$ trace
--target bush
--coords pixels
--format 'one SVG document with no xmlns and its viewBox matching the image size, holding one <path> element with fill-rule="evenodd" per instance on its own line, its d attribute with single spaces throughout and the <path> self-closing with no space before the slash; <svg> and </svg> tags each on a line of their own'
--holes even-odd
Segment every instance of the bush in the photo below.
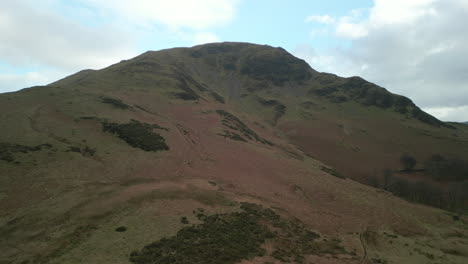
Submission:
<svg viewBox="0 0 468 264">
<path fill-rule="evenodd" d="M 146 151 L 150 151 L 169 150 L 169 146 L 165 143 L 165 139 L 160 135 L 154 132 L 153 133 L 153 129 L 161 127 L 157 125 L 152 125 L 145 123 L 140 123 L 139 121 L 133 120 L 129 123 L 123 124 L 102 122 L 103 131 L 115 134 L 126 142 L 132 147 L 139 148 Z"/>
<path fill-rule="evenodd" d="M 124 103 L 119 99 L 116 99 L 108 97 L 101 97 L 101 102 L 104 103 L 109 104 L 117 108 L 122 109 L 127 109 L 131 107 L 129 106 Z"/>
<path fill-rule="evenodd" d="M 14 162 L 15 160 L 14 154 L 17 153 L 25 153 L 39 151 L 43 149 L 44 148 L 50 148 L 53 146 L 50 144 L 42 144 L 34 146 L 27 146 L 18 144 L 6 143 L 0 143 L 0 160 L 2 160 L 8 162 Z"/>
<path fill-rule="evenodd" d="M 338 172 L 334 169 L 333 168 L 329 168 L 322 166 L 321 165 L 320 169 L 325 172 L 331 175 L 342 179 L 346 179 L 346 177 Z"/>
<path fill-rule="evenodd" d="M 247 203 L 241 203 L 240 212 L 221 214 L 206 216 L 201 208 L 193 211 L 203 223 L 189 227 L 183 227 L 174 237 L 164 238 L 146 246 L 142 250 L 131 252 L 130 259 L 133 263 L 142 264 L 156 263 L 160 264 L 177 263 L 187 263 L 200 264 L 204 263 L 223 264 L 237 263 L 243 260 L 266 255 L 267 253 L 261 246 L 268 240 L 272 248 L 271 257 L 284 262 L 290 262 L 302 263 L 305 255 L 312 254 L 320 255 L 329 254 L 346 254 L 345 249 L 340 245 L 341 241 L 337 239 L 318 241 L 320 235 L 308 229 L 298 220 L 284 220 L 271 209 L 266 209 L 259 205 Z"/>
<path fill-rule="evenodd" d="M 118 227 L 114 230 L 117 232 L 123 232 L 127 231 L 127 227 L 123 226 L 119 226 L 121 227 Z"/>
<path fill-rule="evenodd" d="M 182 219 L 180 220 L 182 224 L 189 224 L 189 221 L 187 217 L 184 216 L 180 218 Z"/>
<path fill-rule="evenodd" d="M 416 164 L 417 164 L 417 160 L 414 157 L 407 153 L 405 153 L 400 157 L 400 161 L 402 165 L 404 170 L 409 171 L 413 170 Z"/>
<path fill-rule="evenodd" d="M 238 131 L 245 137 L 250 140 L 254 139 L 257 141 L 271 146 L 273 143 L 259 136 L 251 129 L 245 125 L 242 121 L 232 114 L 226 111 L 222 110 L 216 110 L 216 112 L 223 118 L 222 123 L 225 127 Z M 221 135 L 223 136 L 227 135 L 229 138 L 242 141 L 247 141 L 238 134 L 230 132 L 225 130 L 226 135 Z"/>
<path fill-rule="evenodd" d="M 428 173 L 434 179 L 440 181 L 461 181 L 468 180 L 468 161 L 457 158 L 447 158 L 437 154 L 430 156 L 430 158 L 424 162 L 424 167 Z"/>
<path fill-rule="evenodd" d="M 162 239 L 146 246 L 140 252 L 133 252 L 130 256 L 130 261 L 139 264 L 156 263 L 160 264 L 187 263 L 199 264 L 206 263 L 235 263 L 239 262 L 243 259 L 247 259 L 264 254 L 264 250 L 261 247 L 265 240 L 273 235 L 266 227 L 259 224 L 258 216 L 244 212 L 208 216 L 203 218 L 204 223 L 194 226 L 184 228 L 179 231 L 176 236 Z"/>
<path fill-rule="evenodd" d="M 212 91 L 210 93 L 213 98 L 218 102 L 224 104 L 225 102 L 225 101 L 224 97 L 223 97 L 217 93 Z"/>
<path fill-rule="evenodd" d="M 223 136 L 223 137 L 232 139 L 233 140 L 245 142 L 247 142 L 247 140 L 246 140 L 239 135 L 240 134 L 235 133 L 225 130 L 223 130 L 224 134 L 222 134 L 218 133 L 217 135 Z"/>
<path fill-rule="evenodd" d="M 406 199 L 410 201 L 421 203 L 440 208 L 455 211 L 466 211 L 468 208 L 468 187 L 468 179 L 461 182 L 449 182 L 445 187 L 422 180 L 414 181 L 394 175 L 391 170 L 386 169 L 383 174 L 383 182 L 381 185 L 382 178 L 374 177 L 369 177 L 367 181 L 369 185 L 387 190 L 395 195 Z M 433 158 L 438 160 L 441 158 L 439 157 Z"/>
</svg>

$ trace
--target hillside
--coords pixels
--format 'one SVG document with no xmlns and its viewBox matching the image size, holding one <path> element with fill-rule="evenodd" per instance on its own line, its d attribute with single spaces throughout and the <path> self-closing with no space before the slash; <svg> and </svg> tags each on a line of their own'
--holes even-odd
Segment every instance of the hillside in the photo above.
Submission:
<svg viewBox="0 0 468 264">
<path fill-rule="evenodd" d="M 409 99 L 389 92 L 358 77 L 346 78 L 315 71 L 306 63 L 280 48 L 243 43 L 219 43 L 186 48 L 152 51 L 100 70 L 85 70 L 48 85 L 0 95 L 0 206 L 0 263 L 466 263 L 468 256 L 468 220 L 466 216 L 403 200 L 386 191 L 360 184 L 373 177 L 379 178 L 385 169 L 400 170 L 399 157 L 407 151 L 421 161 L 435 154 L 458 157 L 468 157 L 468 127 L 442 122 L 422 111 Z M 402 173 L 406 177 L 418 176 L 410 173 Z"/>
</svg>

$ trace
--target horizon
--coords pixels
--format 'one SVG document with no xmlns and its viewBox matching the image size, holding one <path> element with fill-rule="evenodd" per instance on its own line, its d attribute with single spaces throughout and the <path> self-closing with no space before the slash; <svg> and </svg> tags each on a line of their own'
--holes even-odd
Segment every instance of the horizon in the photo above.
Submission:
<svg viewBox="0 0 468 264">
<path fill-rule="evenodd" d="M 468 62 L 463 60 L 468 51 L 464 48 L 468 42 L 463 30 L 468 15 L 468 0 L 420 0 L 416 1 L 360 0 L 341 2 L 296 1 L 289 5 L 279 1 L 261 1 L 249 2 L 240 0 L 164 1 L 112 1 L 78 0 L 69 1 L 51 0 L 44 2 L 43 7 L 37 7 L 32 0 L 21 0 L 7 3 L 0 8 L 0 32 L 3 43 L 0 47 L 0 93 L 16 91 L 23 88 L 50 83 L 84 69 L 99 69 L 140 54 L 147 50 L 158 50 L 177 47 L 185 47 L 216 42 L 244 42 L 282 47 L 295 56 L 305 60 L 312 68 L 320 72 L 329 72 L 343 77 L 358 76 L 385 88 L 391 92 L 409 97 L 425 111 L 444 121 L 466 122 L 468 118 L 468 77 L 463 74 L 468 68 Z"/>
</svg>

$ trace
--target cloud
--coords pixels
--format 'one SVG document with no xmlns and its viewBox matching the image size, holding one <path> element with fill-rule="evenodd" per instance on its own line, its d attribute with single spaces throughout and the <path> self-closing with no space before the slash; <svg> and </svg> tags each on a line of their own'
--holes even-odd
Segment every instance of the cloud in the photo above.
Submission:
<svg viewBox="0 0 468 264">
<path fill-rule="evenodd" d="M 425 108 L 427 109 L 423 109 L 434 116 L 439 116 L 442 120 L 461 122 L 465 122 L 468 120 L 468 116 L 465 114 L 468 113 L 468 104 L 467 106 L 453 107 Z"/>
<path fill-rule="evenodd" d="M 310 22 L 314 22 L 322 24 L 331 24 L 335 23 L 335 19 L 332 17 L 328 15 L 311 15 L 306 18 L 305 21 L 309 23 Z"/>
<path fill-rule="evenodd" d="M 468 55 L 468 36 L 465 31 L 468 23 L 468 0 L 417 0 L 413 1 L 391 0 L 374 0 L 374 6 L 368 10 L 368 15 L 361 18 L 354 13 L 348 16 L 335 18 L 336 23 L 329 26 L 342 41 L 348 41 L 350 45 L 346 47 L 335 47 L 320 53 L 307 51 L 304 47 L 298 47 L 294 53 L 304 58 L 315 68 L 320 71 L 327 71 L 344 76 L 359 75 L 388 89 L 392 92 L 408 96 L 424 109 L 432 109 L 432 113 L 441 118 L 458 118 L 462 120 L 468 119 L 468 100 L 468 63 L 466 59 Z M 434 109 L 444 109 L 444 113 Z M 460 110 L 460 114 L 454 113 Z"/>
<path fill-rule="evenodd" d="M 368 31 L 366 27 L 365 26 L 360 24 L 356 24 L 344 21 L 340 21 L 336 29 L 336 34 L 339 36 L 352 39 L 355 39 L 364 37 L 368 35 Z"/>
<path fill-rule="evenodd" d="M 203 30 L 212 27 L 221 26 L 229 22 L 234 18 L 239 0 L 173 0 L 169 1 L 165 0 L 79 0 L 101 10 L 108 10 L 132 23 L 143 25 L 147 25 L 153 23 L 159 23 L 174 28 L 188 28 L 196 30 Z"/>
<path fill-rule="evenodd" d="M 29 1 L 20 0 L 16 1 L 7 1 L 0 6 L 0 61 L 15 66 L 39 65 L 58 68 L 65 70 L 76 70 L 89 67 L 98 68 L 114 63 L 123 57 L 134 55 L 133 44 L 125 33 L 115 28 L 98 27 L 94 28 L 81 25 L 55 13 L 35 7 Z"/>
<path fill-rule="evenodd" d="M 15 1 L 4 1 L 0 7 L 0 64 L 2 68 L 0 75 L 0 92 L 12 91 L 27 87 L 46 84 L 85 68 L 103 68 L 120 60 L 136 55 L 133 41 L 128 33 L 116 27 L 100 26 L 90 26 L 62 15 L 54 9 L 56 0 L 46 0 L 41 3 L 41 8 L 35 1 L 27 0 L 17 0 Z"/>
<path fill-rule="evenodd" d="M 40 85 L 45 85 L 59 79 L 64 76 L 64 72 L 59 72 L 47 70 L 39 72 L 35 71 L 32 71 L 24 73 L 0 73 L 0 92 L 11 92 L 20 89 L 33 86 Z"/>
<path fill-rule="evenodd" d="M 170 1 L 156 0 L 76 0 L 72 1 L 54 0 L 43 0 L 40 5 L 34 0 L 3 1 L 0 7 L 0 66 L 6 65 L 8 70 L 0 74 L 0 92 L 7 91 L 33 85 L 34 80 L 41 84 L 46 81 L 53 81 L 82 69 L 91 68 L 101 68 L 136 55 L 147 49 L 152 49 L 155 41 L 162 38 L 167 42 L 180 42 L 186 45 L 218 41 L 220 39 L 210 30 L 229 23 L 235 16 L 239 0 L 174 0 Z M 32 78 L 31 72 L 44 78 Z M 59 71 L 62 76 L 56 76 Z"/>
<path fill-rule="evenodd" d="M 193 44 L 196 45 L 210 43 L 215 42 L 219 42 L 220 40 L 216 34 L 209 32 L 200 32 L 195 34 Z"/>
</svg>

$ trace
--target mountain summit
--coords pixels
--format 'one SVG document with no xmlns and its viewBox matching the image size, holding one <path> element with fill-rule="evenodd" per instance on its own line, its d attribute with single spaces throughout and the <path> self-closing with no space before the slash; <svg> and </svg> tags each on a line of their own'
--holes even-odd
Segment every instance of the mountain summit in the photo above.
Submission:
<svg viewBox="0 0 468 264">
<path fill-rule="evenodd" d="M 410 153 L 417 162 L 429 159 L 435 154 L 451 157 L 468 157 L 468 128 L 460 124 L 443 122 L 424 112 L 409 99 L 392 93 L 359 77 L 342 78 L 332 74 L 317 72 L 305 62 L 281 48 L 245 43 L 215 43 L 186 48 L 151 51 L 100 70 L 85 70 L 48 85 L 0 95 L 0 235 L 1 263 L 442 263 L 465 263 L 468 258 L 466 216 L 407 201 L 392 195 L 393 190 L 409 190 L 410 182 L 424 179 L 426 171 L 417 167 L 401 168 L 402 153 Z M 427 189 L 421 185 L 416 197 L 402 197 L 448 209 L 464 208 L 468 200 L 463 191 L 440 194 L 425 196 Z M 423 184 L 440 190 L 453 190 L 451 183 L 430 181 Z M 367 186 L 385 182 L 381 189 Z M 405 185 L 397 177 L 411 180 Z M 464 188 L 460 182 L 454 188 Z"/>
</svg>

